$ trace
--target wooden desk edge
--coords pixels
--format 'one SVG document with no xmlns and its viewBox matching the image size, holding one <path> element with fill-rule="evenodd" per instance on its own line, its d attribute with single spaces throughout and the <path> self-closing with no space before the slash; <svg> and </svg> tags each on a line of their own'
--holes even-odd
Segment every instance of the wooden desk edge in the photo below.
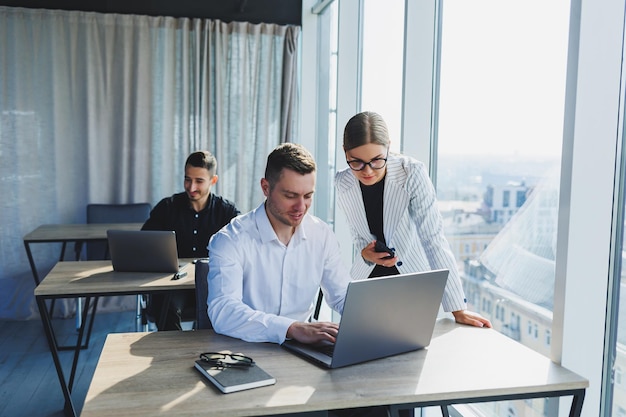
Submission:
<svg viewBox="0 0 626 417">
<path fill-rule="evenodd" d="M 483 401 L 492 401 L 500 399 L 535 398 L 546 396 L 557 396 L 576 395 L 584 397 L 585 390 L 589 385 L 588 380 L 569 370 L 551 361 L 555 369 L 564 370 L 566 378 L 563 382 L 557 382 L 546 385 L 526 386 L 519 388 L 509 388 L 501 390 L 495 395 L 489 395 L 483 390 L 474 391 L 470 390 L 445 393 L 441 392 L 430 394 L 403 394 L 393 399 L 393 405 L 413 405 L 417 406 L 465 403 Z M 249 351 L 254 355 L 261 355 L 265 354 L 278 345 L 261 346 L 264 344 L 255 344 L 255 349 L 246 349 L 249 344 L 239 340 L 220 335 L 208 330 L 194 331 L 196 336 L 192 336 L 194 346 L 208 338 L 214 339 L 216 346 L 229 346 L 233 349 L 243 349 L 243 352 Z M 256 415 L 286 413 L 307 412 L 319 410 L 319 404 L 304 403 L 283 404 L 268 409 L 267 413 L 258 409 L 245 411 L 245 407 L 235 409 L 215 410 L 216 415 Z M 127 343 L 134 344 L 149 336 L 148 334 L 124 333 L 108 336 L 102 353 L 101 358 L 109 356 L 115 351 L 124 350 Z M 375 400 L 364 398 L 355 398 L 343 400 L 335 399 L 324 404 L 331 408 L 356 407 L 360 406 L 375 405 Z M 151 342 L 165 346 L 174 335 L 156 334 Z M 88 392 L 85 404 L 87 411 L 86 416 L 99 415 L 96 409 L 90 410 L 90 403 L 93 399 Z M 440 323 L 440 330 L 457 328 L 462 325 L 450 324 L 444 321 Z M 95 374 L 89 389 L 90 392 L 93 386 L 100 375 Z M 128 339 L 120 346 L 115 346 L 121 337 Z M 138 351 L 134 355 L 145 356 L 145 351 Z M 182 344 L 181 349 L 190 349 Z M 297 357 L 298 361 L 306 362 Z M 258 348 L 261 353 L 254 351 Z M 285 355 L 292 355 L 286 351 Z M 268 371 L 273 372 L 271 366 Z M 369 400 L 373 404 L 366 404 Z M 100 394 L 95 394 L 95 399 Z M 328 370 L 322 372 L 334 372 Z"/>
</svg>

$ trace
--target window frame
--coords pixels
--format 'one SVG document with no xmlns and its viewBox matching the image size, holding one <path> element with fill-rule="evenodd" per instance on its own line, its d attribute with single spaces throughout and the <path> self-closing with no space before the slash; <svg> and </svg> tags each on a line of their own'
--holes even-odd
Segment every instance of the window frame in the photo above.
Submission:
<svg viewBox="0 0 626 417">
<path fill-rule="evenodd" d="M 607 295 L 615 296 L 614 252 L 615 248 L 615 218 L 618 213 L 614 206 L 617 179 L 620 172 L 616 165 L 616 150 L 621 144 L 621 102 L 624 98 L 622 82 L 622 65 L 625 0 L 609 0 L 599 3 L 571 0 L 571 6 L 562 161 L 560 183 L 554 312 L 551 334 L 551 359 L 588 378 L 590 382 L 583 409 L 583 416 L 596 416 L 607 388 L 608 368 L 603 356 L 611 349 L 611 326 L 605 311 L 615 309 L 614 302 Z M 406 0 L 404 83 L 402 125 L 402 152 L 417 156 L 427 164 L 433 181 L 436 170 L 437 105 L 439 52 L 440 0 Z M 339 4 L 339 34 L 337 80 L 337 138 L 341 137 L 342 129 L 349 117 L 358 112 L 360 77 L 359 60 L 362 0 L 342 0 Z M 349 231 L 340 211 L 335 207 L 335 231 L 339 238 L 345 262 L 351 266 L 353 253 Z M 307 138 L 306 122 L 320 117 L 315 94 L 303 87 L 301 112 L 303 139 Z M 305 27 L 311 24 L 310 8 L 316 1 L 303 0 L 303 38 L 310 36 Z M 317 69 L 315 64 L 306 66 L 303 59 L 302 79 L 308 84 Z M 432 62 L 420 62 L 418 57 L 431 56 Z M 336 148 L 336 161 L 342 161 L 342 152 Z M 580 356 L 580 346 L 585 346 L 586 355 Z M 313 49 L 303 47 L 303 57 Z"/>
</svg>

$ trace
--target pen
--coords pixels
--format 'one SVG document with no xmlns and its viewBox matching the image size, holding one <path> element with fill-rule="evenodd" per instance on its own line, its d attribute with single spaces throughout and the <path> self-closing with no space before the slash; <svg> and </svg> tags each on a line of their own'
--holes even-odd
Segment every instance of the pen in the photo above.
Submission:
<svg viewBox="0 0 626 417">
<path fill-rule="evenodd" d="M 186 276 L 188 272 L 184 271 L 183 272 L 179 272 L 175 273 L 173 277 L 172 276 L 172 280 L 177 280 L 182 278 Z"/>
</svg>

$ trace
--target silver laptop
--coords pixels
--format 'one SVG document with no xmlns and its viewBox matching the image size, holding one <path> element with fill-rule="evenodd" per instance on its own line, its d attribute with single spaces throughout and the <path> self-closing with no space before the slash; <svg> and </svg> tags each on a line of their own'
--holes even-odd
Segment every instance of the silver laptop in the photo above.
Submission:
<svg viewBox="0 0 626 417">
<path fill-rule="evenodd" d="M 150 272 L 177 273 L 182 265 L 179 265 L 175 231 L 147 231 L 107 230 L 108 243 L 113 267 L 115 271 L 126 272 Z"/>
<path fill-rule="evenodd" d="M 449 271 L 444 269 L 426 272 L 407 274 L 353 281 L 349 284 L 335 344 L 309 345 L 292 340 L 285 341 L 281 346 L 320 365 L 330 368 L 337 368 L 423 348 L 430 344 Z"/>
</svg>

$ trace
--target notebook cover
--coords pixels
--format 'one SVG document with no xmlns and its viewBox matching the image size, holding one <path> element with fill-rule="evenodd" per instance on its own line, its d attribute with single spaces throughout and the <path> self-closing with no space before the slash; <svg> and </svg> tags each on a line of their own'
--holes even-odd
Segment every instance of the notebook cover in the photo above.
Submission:
<svg viewBox="0 0 626 417">
<path fill-rule="evenodd" d="M 275 384 L 277 380 L 255 364 L 250 367 L 242 367 L 244 368 L 235 367 L 219 369 L 204 361 L 200 360 L 195 360 L 195 368 L 201 373 L 224 393 L 230 393 L 243 390 Z"/>
</svg>

